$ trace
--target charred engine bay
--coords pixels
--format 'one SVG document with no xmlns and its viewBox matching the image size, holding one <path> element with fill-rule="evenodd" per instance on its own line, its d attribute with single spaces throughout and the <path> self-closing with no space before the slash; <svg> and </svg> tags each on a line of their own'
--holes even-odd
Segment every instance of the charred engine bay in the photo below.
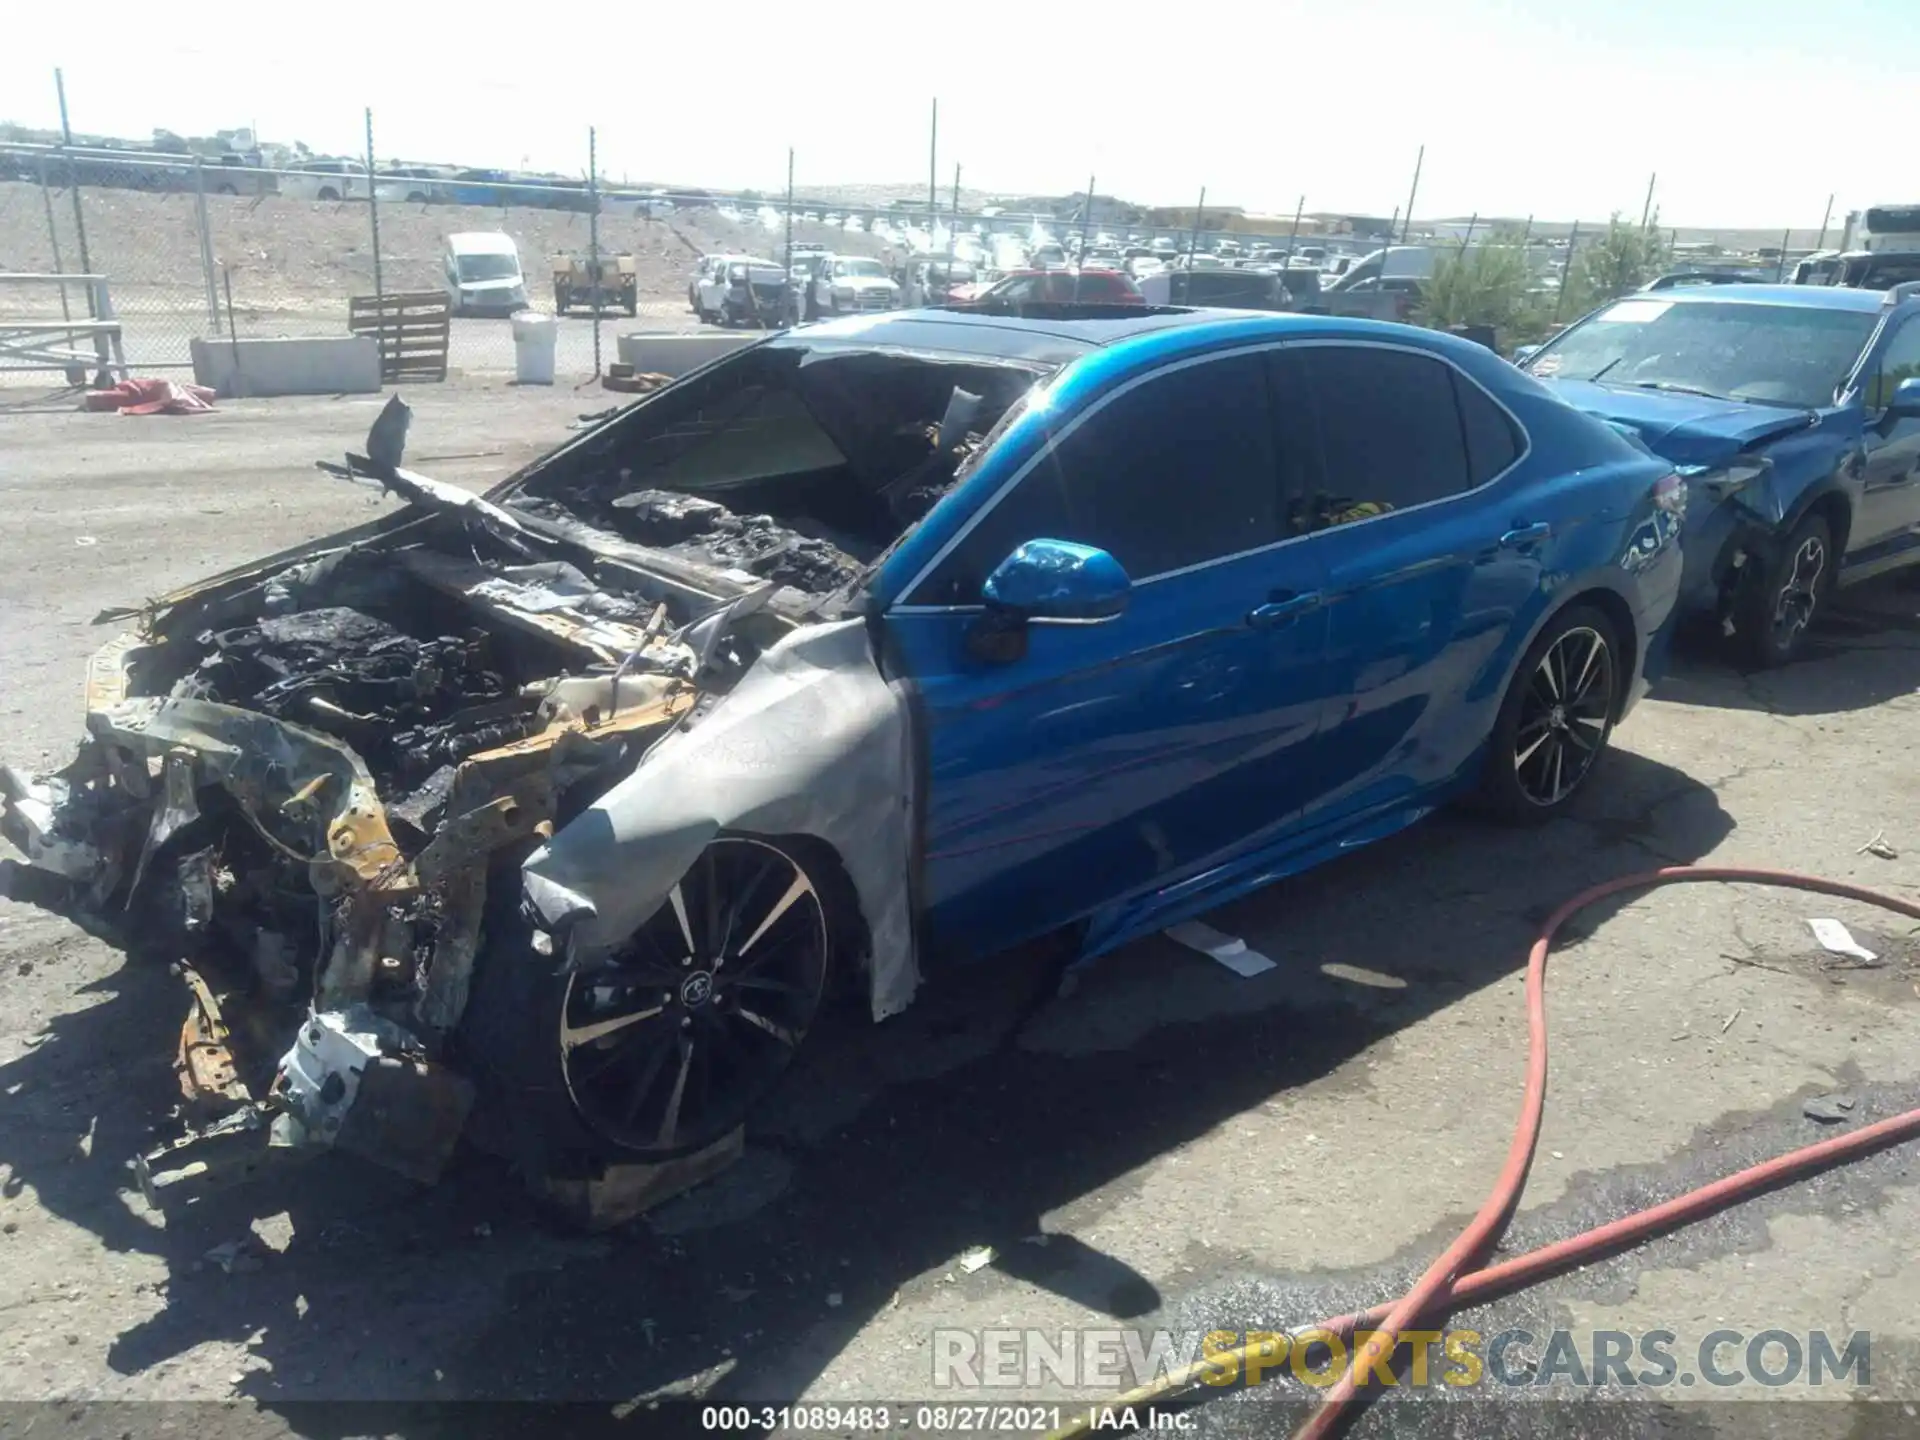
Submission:
<svg viewBox="0 0 1920 1440">
<path fill-rule="evenodd" d="M 508 503 L 544 518 L 573 522 L 705 567 L 749 575 L 819 597 L 850 583 L 936 504 L 997 422 L 1036 382 L 1040 372 L 1021 366 L 933 359 L 878 351 L 820 354 L 778 345 L 761 347 L 657 396 L 558 456 L 530 477 Z"/>
<path fill-rule="evenodd" d="M 429 837 L 443 812 L 454 768 L 472 755 L 536 735 L 549 721 L 545 703 L 554 681 L 611 669 L 608 664 L 548 638 L 511 627 L 464 597 L 449 595 L 418 578 L 410 560 L 463 545 L 479 560 L 487 537 L 442 516 L 427 526 L 424 546 L 350 549 L 289 568 L 257 585 L 168 618 L 173 640 L 158 653 L 165 658 L 135 677 L 131 693 L 210 701 L 254 712 L 335 737 L 363 759 L 406 851 L 416 850 Z M 503 554 L 486 558 L 476 571 L 525 601 L 639 627 L 659 608 L 649 597 L 610 590 L 563 561 L 529 565 Z M 676 625 L 691 617 L 677 612 L 659 617 Z"/>
<path fill-rule="evenodd" d="M 622 637 L 655 637 L 629 660 L 625 707 L 639 705 L 646 680 L 692 679 L 691 654 L 664 633 L 694 617 L 682 605 L 607 586 L 565 562 L 535 562 L 510 554 L 479 525 L 439 514 L 371 544 L 345 548 L 204 591 L 160 616 L 128 677 L 128 698 L 227 706 L 339 741 L 365 766 L 399 855 L 410 864 L 430 850 L 449 822 L 499 793 L 494 780 L 458 768 L 475 757 L 545 733 L 569 713 L 588 728 L 620 712 L 576 699 L 599 693 L 620 661 L 592 651 Z M 118 854 L 130 946 L 206 965 L 262 1000 L 290 1003 L 316 992 L 358 901 L 317 880 L 312 855 L 327 853 L 325 818 L 343 804 L 312 741 L 289 746 L 256 729 L 249 779 L 216 782 L 203 770 L 185 806 L 161 782 L 147 802 L 118 792 L 114 841 L 98 826 L 91 838 Z M 360 996 L 399 1024 L 418 1025 L 440 944 L 468 921 L 449 917 L 446 892 L 425 882 L 386 890 L 373 881 L 389 947 Z M 505 786 L 519 774 L 550 774 L 552 822 L 561 825 L 633 768 L 658 723 L 546 750 L 487 772 Z M 470 861 L 486 868 L 517 865 L 533 841 L 524 835 Z M 737 672 L 758 655 L 751 634 L 730 636 L 723 646 Z M 564 624 L 541 630 L 563 616 L 580 623 L 586 638 L 569 642 Z M 719 691 L 730 683 L 726 661 L 703 678 Z M 247 744 L 236 730 L 211 732 L 221 744 Z"/>
</svg>

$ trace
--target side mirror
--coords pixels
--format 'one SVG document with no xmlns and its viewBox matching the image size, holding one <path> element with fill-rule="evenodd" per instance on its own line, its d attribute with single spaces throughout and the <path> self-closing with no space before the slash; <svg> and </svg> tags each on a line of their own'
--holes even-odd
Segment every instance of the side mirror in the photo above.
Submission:
<svg viewBox="0 0 1920 1440">
<path fill-rule="evenodd" d="M 1511 362 L 1516 366 L 1523 366 L 1543 347 L 1537 344 L 1515 346 L 1511 355 Z"/>
<path fill-rule="evenodd" d="M 1920 377 L 1910 377 L 1899 381 L 1886 410 L 1886 418 L 1890 420 L 1920 418 Z"/>
<path fill-rule="evenodd" d="M 1085 544 L 1049 539 L 1036 539 L 1020 545 L 992 572 L 983 585 L 983 597 L 989 608 L 1030 620 L 1090 623 L 1114 619 L 1126 609 L 1132 584 L 1123 567 L 1108 552 Z"/>
</svg>

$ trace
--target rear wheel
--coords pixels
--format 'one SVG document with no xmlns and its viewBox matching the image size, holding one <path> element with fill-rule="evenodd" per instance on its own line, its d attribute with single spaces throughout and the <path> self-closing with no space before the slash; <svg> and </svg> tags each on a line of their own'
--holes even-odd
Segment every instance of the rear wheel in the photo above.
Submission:
<svg viewBox="0 0 1920 1440">
<path fill-rule="evenodd" d="M 1744 594 L 1736 625 L 1747 659 L 1765 669 L 1787 664 L 1802 653 L 1811 626 L 1831 586 L 1835 566 L 1830 526 L 1820 514 L 1809 514 L 1799 522 Z"/>
<path fill-rule="evenodd" d="M 1532 644 L 1516 671 L 1496 721 L 1481 787 L 1482 800 L 1500 818 L 1523 822 L 1541 821 L 1562 814 L 1588 779 L 1606 747 L 1627 679 L 1624 652 L 1612 621 L 1598 608 L 1576 605 L 1555 616 Z"/>
<path fill-rule="evenodd" d="M 831 964 L 830 879 L 804 842 L 724 836 L 711 842 L 661 906 L 604 968 L 556 978 L 551 962 L 513 946 L 490 949 L 478 971 L 463 1037 L 486 1096 L 498 1103 L 512 1150 L 534 1177 L 586 1173 L 611 1160 L 657 1161 L 707 1148 L 745 1122 L 780 1077 L 819 1018 Z"/>
</svg>

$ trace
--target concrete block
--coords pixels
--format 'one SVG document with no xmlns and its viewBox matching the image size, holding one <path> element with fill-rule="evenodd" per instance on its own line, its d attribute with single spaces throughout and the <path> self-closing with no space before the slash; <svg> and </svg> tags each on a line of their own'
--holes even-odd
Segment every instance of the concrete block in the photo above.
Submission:
<svg viewBox="0 0 1920 1440">
<path fill-rule="evenodd" d="M 717 331 L 683 334 L 634 333 L 617 337 L 618 358 L 636 373 L 662 373 L 676 378 L 764 337 L 766 332 L 755 330 Z"/>
<path fill-rule="evenodd" d="M 297 395 L 378 393 L 382 389 L 380 360 L 376 340 L 372 335 L 343 335 L 339 336 L 220 339 L 192 339 L 190 348 L 196 382 L 213 387 L 222 398 Z"/>
</svg>

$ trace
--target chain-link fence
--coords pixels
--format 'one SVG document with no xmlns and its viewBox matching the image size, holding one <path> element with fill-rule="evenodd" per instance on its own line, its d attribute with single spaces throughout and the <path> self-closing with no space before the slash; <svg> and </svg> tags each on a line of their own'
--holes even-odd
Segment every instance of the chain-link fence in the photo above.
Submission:
<svg viewBox="0 0 1920 1440">
<path fill-rule="evenodd" d="M 61 338 L 53 322 L 118 321 L 129 368 L 147 372 L 192 366 L 192 340 L 335 335 L 346 332 L 355 299 L 413 294 L 445 297 L 450 310 L 447 365 L 452 372 L 512 371 L 516 364 L 510 314 L 527 307 L 557 314 L 556 375 L 565 381 L 589 378 L 615 359 L 618 328 L 670 328 L 694 321 L 680 293 L 703 245 L 680 234 L 670 205 L 585 184 L 528 185 L 492 179 L 383 171 L 370 187 L 365 168 L 331 160 L 298 170 L 51 147 L 0 146 L 0 335 L 36 327 L 53 341 Z M 0 372 L 22 369 L 25 346 L 0 354 Z M 95 295 L 103 293 L 110 315 L 94 316 Z"/>
<path fill-rule="evenodd" d="M 1299 213 L 1263 228 L 1238 212 L 1191 206 L 1156 211 L 1072 196 L 1040 214 L 962 206 L 960 194 L 833 203 L 799 197 L 642 191 L 603 182 L 587 148 L 583 179 L 528 182 L 498 171 L 383 163 L 371 178 L 363 160 L 311 158 L 277 170 L 236 155 L 210 158 L 57 145 L 0 144 L 0 378 L 53 347 L 85 353 L 102 342 L 87 322 L 117 322 L 128 367 L 144 372 L 191 366 L 193 339 L 342 335 L 376 297 L 441 296 L 448 309 L 446 367 L 451 374 L 515 370 L 512 312 L 526 307 L 555 315 L 555 379 L 573 384 L 608 370 L 624 331 L 695 330 L 722 317 L 693 294 L 695 270 L 703 254 L 753 255 L 780 261 L 787 245 L 881 259 L 899 282 L 932 253 L 977 255 L 980 278 L 1088 243 L 1098 265 L 1146 252 L 1196 271 L 1168 292 L 1174 303 L 1245 304 L 1201 285 L 1204 266 L 1278 269 L 1294 308 L 1322 308 L 1320 281 L 1375 246 L 1410 238 L 1400 218 L 1329 222 Z M 1579 305 L 1639 284 L 1678 257 L 1654 217 L 1585 231 L 1472 221 L 1416 236 L 1434 257 L 1434 274 L 1414 280 L 1373 279 L 1380 316 L 1492 329 L 1510 343 L 1579 313 Z M 1766 267 L 1784 273 L 1795 244 L 1824 244 L 1825 231 L 1780 235 Z M 1408 312 L 1414 285 L 1425 291 L 1425 311 Z M 56 275 L 101 277 L 99 282 L 52 283 Z M 1479 264 L 1453 265 L 1473 248 Z"/>
</svg>

